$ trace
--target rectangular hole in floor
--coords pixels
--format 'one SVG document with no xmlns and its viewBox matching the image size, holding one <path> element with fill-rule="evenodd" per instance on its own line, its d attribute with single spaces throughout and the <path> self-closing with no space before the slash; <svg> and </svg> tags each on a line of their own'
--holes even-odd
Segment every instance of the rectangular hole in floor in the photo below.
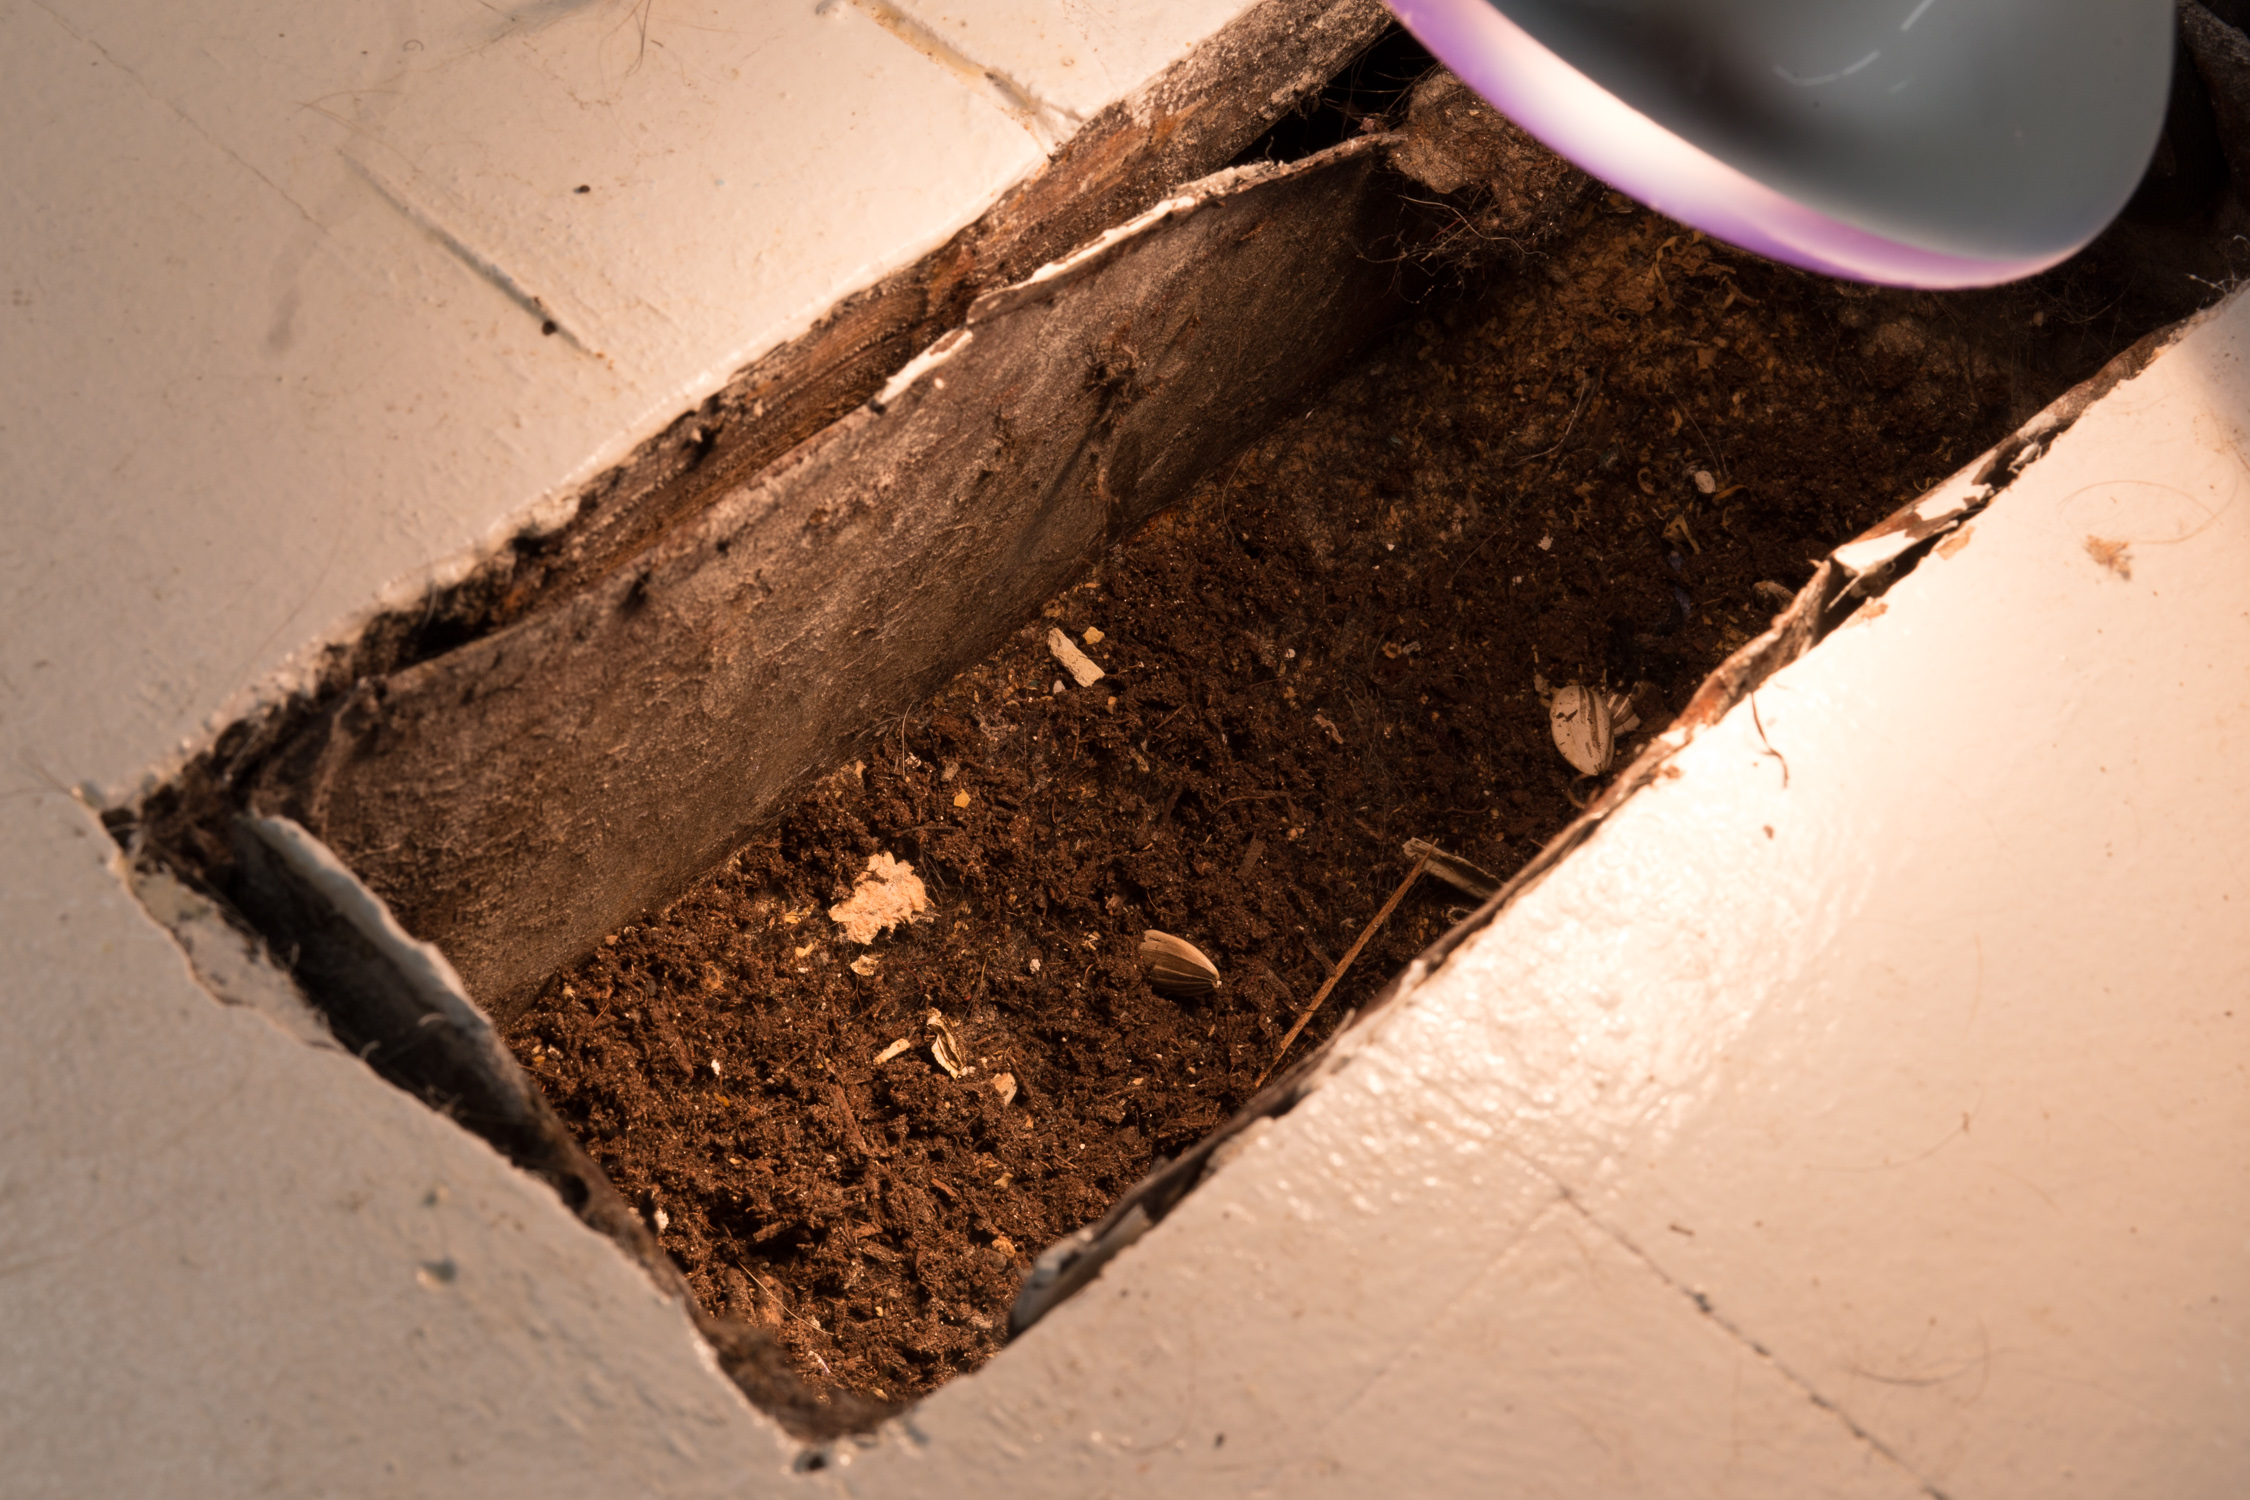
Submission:
<svg viewBox="0 0 2250 1500">
<path fill-rule="evenodd" d="M 708 1304 L 768 1325 L 807 1375 L 889 1399 L 920 1394 L 996 1351 L 1028 1259 L 1244 1105 L 1291 1021 L 1407 868 L 1402 842 L 1424 836 L 1506 878 L 1574 816 L 1574 771 L 1556 753 L 1533 675 L 1631 688 L 1646 736 L 1806 581 L 1816 560 L 1981 452 L 2178 306 L 2137 306 L 2096 258 L 2018 288 L 1944 296 L 1849 289 L 1700 243 L 1654 215 L 1604 200 L 1535 268 L 1431 305 L 1314 408 L 1225 467 L 1049 606 L 1005 649 L 869 739 L 861 755 L 686 897 L 556 976 L 506 1036 L 628 1197 L 664 1220 L 663 1242 Z M 1308 1050 L 1473 903 L 1432 879 L 1400 905 L 1297 1044 Z M 906 861 L 929 889 L 931 912 L 862 946 L 830 918 L 874 855 Z M 1150 926 L 1197 942 L 1224 971 L 1218 994 L 1186 1003 L 1149 990 L 1135 953 Z M 1080 689 L 1046 644 L 1058 627 L 1108 674 Z M 973 1071 L 954 1079 L 932 1056 L 934 1008 L 963 1043 Z"/>
<path fill-rule="evenodd" d="M 991 656 L 904 713 L 866 729 L 853 756 L 688 892 L 549 977 L 502 1025 L 506 1043 L 713 1313 L 766 1331 L 807 1384 L 872 1397 L 844 1426 L 924 1393 L 996 1352 L 1030 1258 L 1241 1109 L 1267 1071 L 1308 1053 L 1474 903 L 1427 879 L 1398 905 L 1285 1059 L 1280 1038 L 1405 873 L 1404 841 L 1424 837 L 1506 879 L 1570 822 L 1595 784 L 1558 756 L 1537 683 L 1604 685 L 1628 696 L 1641 728 L 1621 737 L 1619 765 L 1806 582 L 1819 558 L 1968 462 L 2142 335 L 2189 312 L 2234 275 L 2232 194 L 2156 195 L 2074 262 L 2016 287 L 1942 295 L 1847 287 L 1730 251 L 1596 187 L 1543 246 L 1482 245 L 1475 197 L 1441 200 L 1462 270 L 1295 417 L 1207 473 L 1183 502 L 1120 542 Z M 875 859 L 911 864 L 929 910 L 861 944 L 832 918 Z M 1153 993 L 1135 956 L 1149 927 L 1186 937 L 1217 961 L 1224 983 L 1202 999 Z M 1049 644 L 1058 631 L 1105 674 L 1081 687 Z"/>
</svg>

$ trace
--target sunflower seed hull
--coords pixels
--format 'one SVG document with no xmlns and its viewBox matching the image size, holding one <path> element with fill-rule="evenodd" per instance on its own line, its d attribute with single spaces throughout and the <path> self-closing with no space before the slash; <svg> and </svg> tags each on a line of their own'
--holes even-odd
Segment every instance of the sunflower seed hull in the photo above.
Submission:
<svg viewBox="0 0 2250 1500">
<path fill-rule="evenodd" d="M 1599 775 L 1608 768 L 1613 755 L 1613 724 L 1605 695 L 1575 683 L 1556 692 L 1550 708 L 1550 728 L 1557 750 L 1583 775 Z"/>
<path fill-rule="evenodd" d="M 1221 980 L 1217 966 L 1195 946 L 1169 934 L 1152 930 L 1144 933 L 1138 956 L 1151 987 L 1163 993 L 1192 996 L 1210 993 L 1220 987 Z"/>
</svg>

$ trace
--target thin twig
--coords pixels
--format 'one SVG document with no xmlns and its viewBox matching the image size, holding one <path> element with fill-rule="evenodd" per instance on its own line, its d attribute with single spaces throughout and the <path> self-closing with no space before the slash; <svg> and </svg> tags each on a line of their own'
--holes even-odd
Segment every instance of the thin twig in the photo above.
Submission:
<svg viewBox="0 0 2250 1500">
<path fill-rule="evenodd" d="M 1354 960 L 1426 870 L 1430 861 L 1426 857 L 1417 860 L 1403 880 L 1332 971 L 1327 979 L 1299 1014 L 1277 1051 L 1273 1061 L 1254 1083 L 1253 1088 L 1260 1086 L 1286 1056 L 1290 1047 L 1325 1001 Z"/>
<path fill-rule="evenodd" d="M 1231 545 L 1238 540 L 1231 521 L 1231 510 L 1226 507 L 1235 481 L 1243 464 L 1250 454 L 1245 450 L 1230 468 L 1212 508 L 1220 513 L 1220 522 Z"/>
</svg>

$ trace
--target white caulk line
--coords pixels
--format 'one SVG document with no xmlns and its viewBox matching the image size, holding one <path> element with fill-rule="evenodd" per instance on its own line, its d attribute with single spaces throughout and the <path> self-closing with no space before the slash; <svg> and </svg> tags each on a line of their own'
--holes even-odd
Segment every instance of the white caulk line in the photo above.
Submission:
<svg viewBox="0 0 2250 1500">
<path fill-rule="evenodd" d="M 944 335 L 900 369 L 868 403 L 879 415 L 924 376 L 967 348 L 975 336 L 974 331 L 966 328 L 957 328 Z"/>
<path fill-rule="evenodd" d="M 596 358 L 605 357 L 591 347 L 541 300 L 501 266 L 472 247 L 429 212 L 367 165 L 349 154 L 342 158 L 390 204 L 435 239 L 470 268 L 499 289 L 545 328 L 550 327 L 573 347 Z"/>
</svg>

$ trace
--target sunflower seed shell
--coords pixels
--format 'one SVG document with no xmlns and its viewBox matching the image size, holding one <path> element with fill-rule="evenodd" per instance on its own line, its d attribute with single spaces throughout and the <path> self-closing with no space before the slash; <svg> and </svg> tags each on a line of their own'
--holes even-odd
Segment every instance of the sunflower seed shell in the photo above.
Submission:
<svg viewBox="0 0 2250 1500">
<path fill-rule="evenodd" d="M 1144 933 L 1138 955 L 1151 988 L 1174 996 L 1196 996 L 1210 993 L 1221 987 L 1219 969 L 1200 949 L 1182 939 L 1160 931 L 1150 930 Z"/>
<path fill-rule="evenodd" d="M 1599 775 L 1609 767 L 1614 753 L 1614 733 L 1610 707 L 1605 694 L 1575 683 L 1556 692 L 1550 707 L 1550 728 L 1557 750 L 1583 775 Z"/>
</svg>

